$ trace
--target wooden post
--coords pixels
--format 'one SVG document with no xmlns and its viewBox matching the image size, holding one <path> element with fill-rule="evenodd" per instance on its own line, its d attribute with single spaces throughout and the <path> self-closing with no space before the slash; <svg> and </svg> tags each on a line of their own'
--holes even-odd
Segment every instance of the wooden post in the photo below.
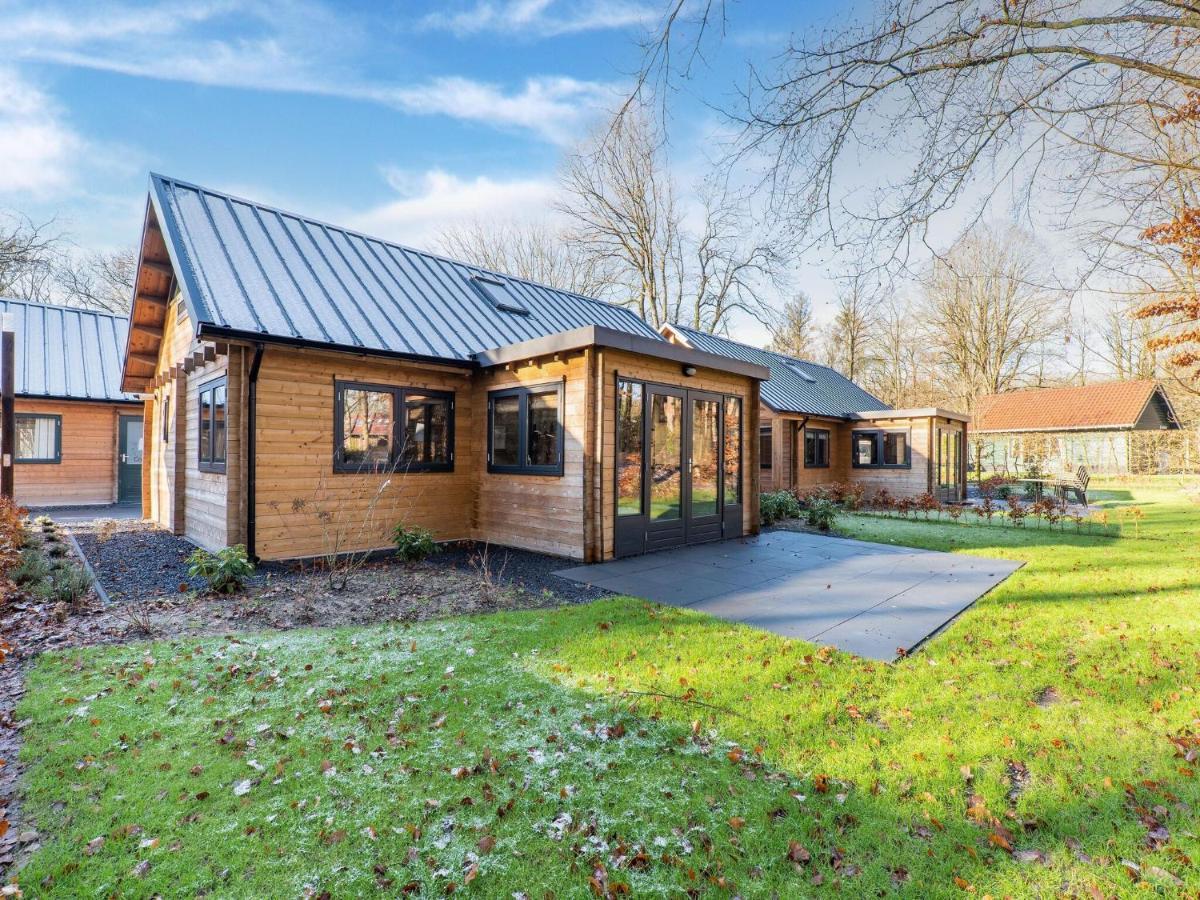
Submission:
<svg viewBox="0 0 1200 900">
<path fill-rule="evenodd" d="M 4 313 L 2 323 L 2 335 L 0 341 L 0 413 L 0 497 L 12 499 L 14 495 L 15 421 L 15 337 L 12 313 Z"/>
</svg>

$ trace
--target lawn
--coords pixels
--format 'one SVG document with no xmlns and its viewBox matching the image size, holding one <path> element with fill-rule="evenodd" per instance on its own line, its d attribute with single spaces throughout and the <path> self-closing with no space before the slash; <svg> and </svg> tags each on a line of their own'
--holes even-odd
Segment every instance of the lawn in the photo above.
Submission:
<svg viewBox="0 0 1200 900">
<path fill-rule="evenodd" d="M 551 612 L 515 613 L 407 627 L 398 625 L 158 643 L 45 656 L 33 673 L 21 708 L 31 773 L 25 810 L 36 819 L 44 844 L 19 879 L 27 894 L 284 896 L 463 891 L 481 896 L 585 896 L 595 891 L 804 896 L 839 887 L 843 894 L 1137 896 L 1200 890 L 1200 783 L 1195 756 L 1200 746 L 1200 505 L 1165 487 L 1135 487 L 1099 497 L 1145 510 L 1140 539 L 852 517 L 840 526 L 855 537 L 1027 560 L 1024 567 L 913 656 L 894 666 L 862 660 L 682 611 L 622 598 Z"/>
</svg>

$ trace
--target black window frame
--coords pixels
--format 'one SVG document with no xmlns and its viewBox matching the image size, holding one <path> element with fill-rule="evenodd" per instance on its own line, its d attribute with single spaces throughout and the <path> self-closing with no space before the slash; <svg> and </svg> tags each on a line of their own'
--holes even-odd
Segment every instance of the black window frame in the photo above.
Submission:
<svg viewBox="0 0 1200 900">
<path fill-rule="evenodd" d="M 811 428 L 805 425 L 804 432 L 804 468 L 811 469 L 829 468 L 831 455 L 831 430 L 826 428 Z M 809 447 L 809 440 L 810 434 L 814 440 L 814 446 L 821 446 L 819 438 L 824 437 L 824 462 L 810 462 Z"/>
<path fill-rule="evenodd" d="M 161 442 L 164 444 L 170 444 L 170 439 L 171 424 L 170 413 L 171 399 L 170 394 L 164 391 L 161 396 L 160 400 L 161 406 Z"/>
<path fill-rule="evenodd" d="M 769 424 L 759 426 L 759 466 L 760 470 L 773 470 L 773 426 Z M 764 438 L 766 438 L 766 444 L 762 443 Z"/>
<path fill-rule="evenodd" d="M 18 431 L 21 420 L 49 419 L 55 422 L 54 439 L 54 457 L 22 458 L 18 456 L 18 437 L 14 433 L 13 446 L 13 464 L 52 465 L 62 464 L 62 414 L 27 412 L 19 412 L 14 414 L 14 426 Z"/>
<path fill-rule="evenodd" d="M 563 477 L 564 472 L 565 442 L 565 384 L 561 381 L 531 385 L 524 385 L 488 391 L 487 404 L 487 472 L 497 474 L 533 475 Z M 528 459 L 528 416 L 530 396 L 557 392 L 558 404 L 557 462 L 550 466 L 536 466 L 523 462 Z M 516 465 L 497 465 L 493 463 L 493 420 L 495 400 L 507 397 L 518 397 L 518 458 L 521 462 Z"/>
<path fill-rule="evenodd" d="M 366 474 L 392 471 L 417 473 L 426 472 L 450 472 L 454 471 L 456 402 L 455 392 L 437 389 L 428 389 L 410 385 L 401 386 L 348 380 L 334 379 L 334 418 L 333 471 L 339 474 Z M 389 394 L 392 403 L 391 426 L 391 444 L 387 463 L 369 465 L 344 461 L 342 455 L 344 440 L 344 394 L 345 390 L 358 390 Z M 448 405 L 447 428 L 447 462 L 406 462 L 403 458 L 403 448 L 407 441 L 407 399 L 410 394 L 445 400 Z"/>
<path fill-rule="evenodd" d="M 197 394 L 197 462 L 199 471 L 212 474 L 225 474 L 227 469 L 229 425 L 228 419 L 229 396 L 226 375 L 205 382 L 199 386 Z M 225 388 L 225 406 L 223 436 L 225 443 L 224 453 L 220 460 L 216 459 L 215 451 L 217 445 L 216 438 L 215 393 L 218 388 Z M 214 398 L 209 407 L 213 414 L 209 424 L 207 443 L 202 440 L 204 432 L 202 418 L 204 414 L 204 398 L 205 394 L 212 394 Z M 206 456 L 204 443 L 208 444 Z"/>
<path fill-rule="evenodd" d="M 912 452 L 911 429 L 890 429 L 858 429 L 852 431 L 850 448 L 852 468 L 867 469 L 912 469 Z M 903 434 L 905 438 L 905 461 L 901 463 L 890 463 L 884 462 L 884 442 L 886 434 Z M 864 437 L 871 437 L 874 442 L 874 455 L 878 462 L 868 464 L 858 463 L 856 449 L 859 439 Z"/>
</svg>

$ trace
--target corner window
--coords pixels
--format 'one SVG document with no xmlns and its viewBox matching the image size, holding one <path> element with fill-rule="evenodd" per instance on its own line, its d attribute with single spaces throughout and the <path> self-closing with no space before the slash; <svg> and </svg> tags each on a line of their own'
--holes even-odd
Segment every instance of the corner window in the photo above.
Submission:
<svg viewBox="0 0 1200 900">
<path fill-rule="evenodd" d="M 854 431 L 852 437 L 852 465 L 858 468 L 911 468 L 911 451 L 908 431 L 879 431 Z"/>
<path fill-rule="evenodd" d="M 806 428 L 805 432 L 804 459 L 806 468 L 825 468 L 829 467 L 830 431 L 826 429 Z"/>
<path fill-rule="evenodd" d="M 772 425 L 764 425 L 760 427 L 759 439 L 760 447 L 760 468 L 765 469 L 773 469 Z"/>
<path fill-rule="evenodd" d="M 449 471 L 453 469 L 454 446 L 454 393 L 337 381 L 335 385 L 335 420 L 334 469 L 339 472 L 354 473 L 390 471 Z"/>
<path fill-rule="evenodd" d="M 26 463 L 55 464 L 61 463 L 61 416 L 49 414 L 15 414 L 15 463 Z"/>
<path fill-rule="evenodd" d="M 226 430 L 227 396 L 226 380 L 222 378 L 202 385 L 199 390 L 199 432 L 198 464 L 201 471 L 222 474 L 226 469 L 226 449 L 227 437 Z"/>
<path fill-rule="evenodd" d="M 559 385 L 514 388 L 490 392 L 488 396 L 488 471 L 501 473 L 562 475 L 564 438 L 562 422 L 563 386 Z"/>
</svg>

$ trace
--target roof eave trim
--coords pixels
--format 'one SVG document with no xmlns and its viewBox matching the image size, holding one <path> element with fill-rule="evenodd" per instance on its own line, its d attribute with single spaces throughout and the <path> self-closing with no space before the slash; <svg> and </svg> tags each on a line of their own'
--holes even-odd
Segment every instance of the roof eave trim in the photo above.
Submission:
<svg viewBox="0 0 1200 900">
<path fill-rule="evenodd" d="M 938 407 L 921 408 L 887 409 L 862 411 L 849 414 L 848 418 L 857 421 L 892 418 L 907 418 L 930 417 L 945 418 L 966 423 L 970 422 L 970 415 Z"/>
<path fill-rule="evenodd" d="M 972 434 L 1013 434 L 1036 433 L 1075 432 L 1094 432 L 1133 431 L 1136 423 L 1124 424 L 1115 424 L 1108 423 L 1087 425 L 1021 428 L 988 428 L 972 427 Z"/>
<path fill-rule="evenodd" d="M 602 326 L 589 325 L 543 337 L 478 352 L 475 357 L 479 364 L 486 367 L 525 361 L 534 357 L 592 346 L 621 350 L 689 365 L 737 374 L 764 381 L 771 375 L 767 367 L 742 361 L 653 338 L 620 331 Z"/>
<path fill-rule="evenodd" d="M 91 397 L 70 396 L 49 394 L 34 394 L 22 392 L 14 393 L 14 399 L 35 402 L 46 401 L 97 404 L 125 404 L 141 406 L 145 402 L 137 397 L 122 397 L 118 398 L 97 396 Z M 125 392 L 141 394 L 143 392 Z"/>
<path fill-rule="evenodd" d="M 287 336 L 228 328 L 202 322 L 197 329 L 197 338 L 211 341 L 220 340 L 251 343 L 258 342 L 271 345 L 338 353 L 359 356 L 375 357 L 470 370 L 478 368 L 479 364 L 473 360 L 430 356 L 397 351 L 315 341 Z"/>
</svg>

